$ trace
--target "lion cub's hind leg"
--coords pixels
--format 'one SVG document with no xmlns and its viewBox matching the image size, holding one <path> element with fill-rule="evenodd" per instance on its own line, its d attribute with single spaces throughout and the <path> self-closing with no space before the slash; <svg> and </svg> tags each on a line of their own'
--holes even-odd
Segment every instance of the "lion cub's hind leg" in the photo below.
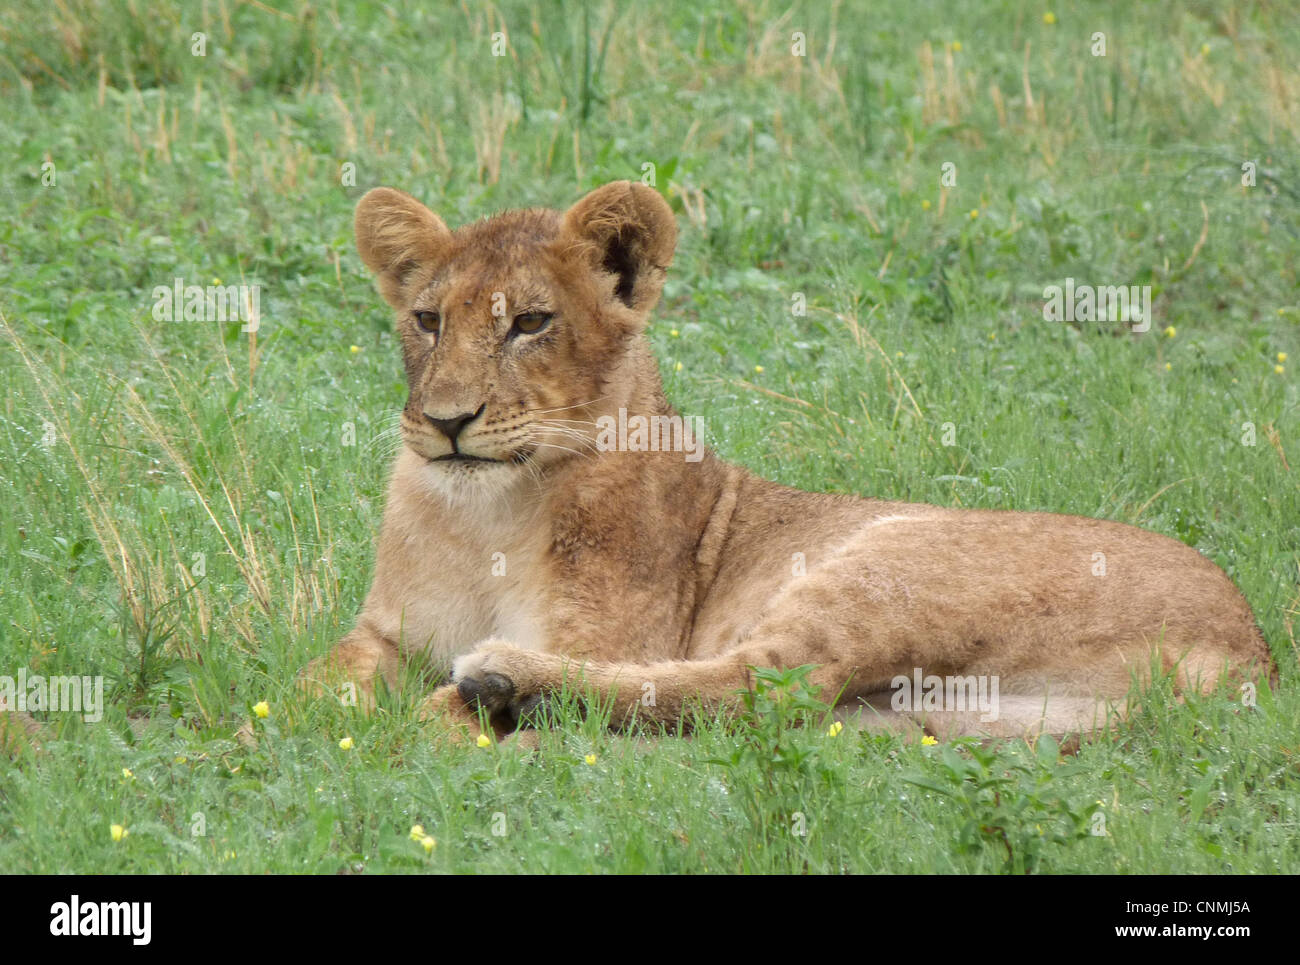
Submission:
<svg viewBox="0 0 1300 965">
<path fill-rule="evenodd" d="M 1046 733 L 1058 741 L 1089 739 L 1110 732 L 1122 718 L 1122 711 L 1109 701 L 1088 696 L 1053 696 L 1001 695 L 996 707 L 985 711 L 975 710 L 902 711 L 893 708 L 893 692 L 877 692 L 836 708 L 836 719 L 874 733 L 900 734 L 910 741 L 927 735 L 943 743 L 967 736 L 983 740 L 1015 739 L 1032 741 Z"/>
<path fill-rule="evenodd" d="M 872 734 L 901 736 L 907 743 L 915 743 L 928 734 L 923 726 L 910 715 L 895 710 L 890 704 L 889 695 L 873 694 L 850 703 L 840 704 L 833 709 L 833 718 L 847 726 Z"/>
</svg>

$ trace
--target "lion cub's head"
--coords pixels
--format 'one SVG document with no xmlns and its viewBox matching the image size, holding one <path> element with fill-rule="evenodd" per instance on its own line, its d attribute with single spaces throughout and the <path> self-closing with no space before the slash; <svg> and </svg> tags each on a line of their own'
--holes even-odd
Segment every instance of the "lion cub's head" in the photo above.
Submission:
<svg viewBox="0 0 1300 965">
<path fill-rule="evenodd" d="M 380 293 L 395 310 L 410 390 L 400 422 L 405 443 L 449 483 L 484 479 L 488 474 L 525 472 L 528 464 L 543 466 L 590 450 L 597 416 L 617 409 L 620 372 L 657 299 L 675 247 L 676 227 L 670 208 L 655 190 L 635 182 L 614 182 L 592 192 L 564 213 L 536 209 L 509 212 L 451 231 L 439 217 L 407 193 L 377 187 L 362 198 L 355 213 L 355 236 L 362 260 L 376 274 Z"/>
</svg>

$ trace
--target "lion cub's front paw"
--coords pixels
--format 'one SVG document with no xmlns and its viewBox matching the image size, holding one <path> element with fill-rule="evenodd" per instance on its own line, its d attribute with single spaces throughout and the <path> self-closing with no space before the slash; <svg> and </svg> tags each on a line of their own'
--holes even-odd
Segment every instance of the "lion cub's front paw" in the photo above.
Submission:
<svg viewBox="0 0 1300 965">
<path fill-rule="evenodd" d="M 461 698 L 470 706 L 483 707 L 491 714 L 495 714 L 508 706 L 515 694 L 514 683 L 508 678 L 499 674 L 489 672 L 478 676 L 467 676 L 457 682 L 457 690 Z"/>
<path fill-rule="evenodd" d="M 540 688 L 534 664 L 538 655 L 500 640 L 489 640 L 481 644 L 472 652 L 457 658 L 453 665 L 452 678 L 462 699 L 471 706 L 482 706 L 492 715 L 531 703 Z"/>
</svg>

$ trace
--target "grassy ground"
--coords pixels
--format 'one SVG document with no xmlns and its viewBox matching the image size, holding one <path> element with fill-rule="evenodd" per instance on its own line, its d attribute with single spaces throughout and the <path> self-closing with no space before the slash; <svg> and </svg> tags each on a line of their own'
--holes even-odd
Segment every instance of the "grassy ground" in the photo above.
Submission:
<svg viewBox="0 0 1300 965">
<path fill-rule="evenodd" d="M 42 713 L 60 736 L 43 756 L 0 762 L 0 868 L 23 871 L 533 871 L 1300 872 L 1300 700 L 1295 696 L 1300 514 L 1297 480 L 1300 25 L 1287 3 L 1083 4 L 814 3 L 656 4 L 264 2 L 188 4 L 15 0 L 0 10 L 0 481 L 0 673 L 104 675 L 107 705 L 102 723 Z M 793 731 L 762 705 L 741 726 L 704 723 L 694 741 L 617 739 L 573 716 L 528 760 L 496 748 L 444 747 L 399 698 L 371 719 L 297 701 L 294 672 L 347 631 L 367 587 L 402 376 L 388 317 L 350 244 L 351 207 L 365 188 L 386 183 L 413 192 L 454 224 L 514 205 L 565 206 L 606 179 L 642 176 L 647 163 L 680 216 L 682 244 L 651 334 L 674 403 L 705 418 L 709 441 L 725 456 L 791 485 L 955 505 L 1073 512 L 1133 522 L 1182 539 L 1220 563 L 1246 592 L 1282 669 L 1282 689 L 1246 710 L 1226 697 L 1175 706 L 1155 691 L 1124 735 L 1059 762 L 1052 748 L 915 746 L 812 726 Z M 1070 279 L 1095 285 L 1151 285 L 1155 316 L 1149 331 L 1043 320 L 1043 288 Z M 186 283 L 261 284 L 262 325 L 253 338 L 235 322 L 155 322 L 152 289 Z M 255 750 L 235 740 L 250 718 L 262 734 Z M 430 851 L 409 837 L 416 823 L 438 842 Z"/>
</svg>

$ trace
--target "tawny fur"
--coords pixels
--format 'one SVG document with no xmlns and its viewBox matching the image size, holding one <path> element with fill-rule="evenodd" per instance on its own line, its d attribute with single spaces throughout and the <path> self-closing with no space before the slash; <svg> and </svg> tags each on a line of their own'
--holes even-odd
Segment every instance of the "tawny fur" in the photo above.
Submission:
<svg viewBox="0 0 1300 965">
<path fill-rule="evenodd" d="M 672 415 L 643 331 L 673 254 L 677 229 L 670 209 L 653 189 L 619 181 L 596 190 L 566 212 L 512 211 L 452 232 L 416 199 L 388 188 L 372 190 L 357 206 L 356 233 L 360 253 L 396 314 L 410 391 L 401 422 L 405 444 L 393 469 L 372 587 L 354 630 L 305 676 L 330 688 L 351 680 L 368 699 L 377 676 L 396 687 L 402 661 L 414 657 L 451 671 L 454 682 L 431 695 L 425 712 L 470 724 L 480 704 L 503 734 L 520 707 L 565 685 L 587 687 L 612 704 L 613 719 L 675 720 L 695 706 L 716 710 L 752 684 L 752 667 L 818 665 L 811 679 L 867 726 L 1002 735 L 1093 731 L 1153 667 L 1173 674 L 1178 689 L 1205 691 L 1224 681 L 1271 675 L 1270 654 L 1243 596 L 1216 565 L 1175 540 L 1126 525 L 1087 518 L 1036 513 L 974 511 L 801 492 L 761 479 L 706 452 L 697 463 L 676 452 L 599 452 L 594 442 L 601 415 Z M 1004 709 L 995 723 L 969 713 L 897 714 L 890 708 L 890 679 L 918 668 L 931 675 L 997 675 Z M 497 462 L 444 462 L 453 444 L 430 420 L 468 416 L 457 451 Z M 529 312 L 552 316 L 541 333 L 512 333 L 512 319 Z M 438 313 L 437 333 L 416 326 L 416 312 Z"/>
</svg>

